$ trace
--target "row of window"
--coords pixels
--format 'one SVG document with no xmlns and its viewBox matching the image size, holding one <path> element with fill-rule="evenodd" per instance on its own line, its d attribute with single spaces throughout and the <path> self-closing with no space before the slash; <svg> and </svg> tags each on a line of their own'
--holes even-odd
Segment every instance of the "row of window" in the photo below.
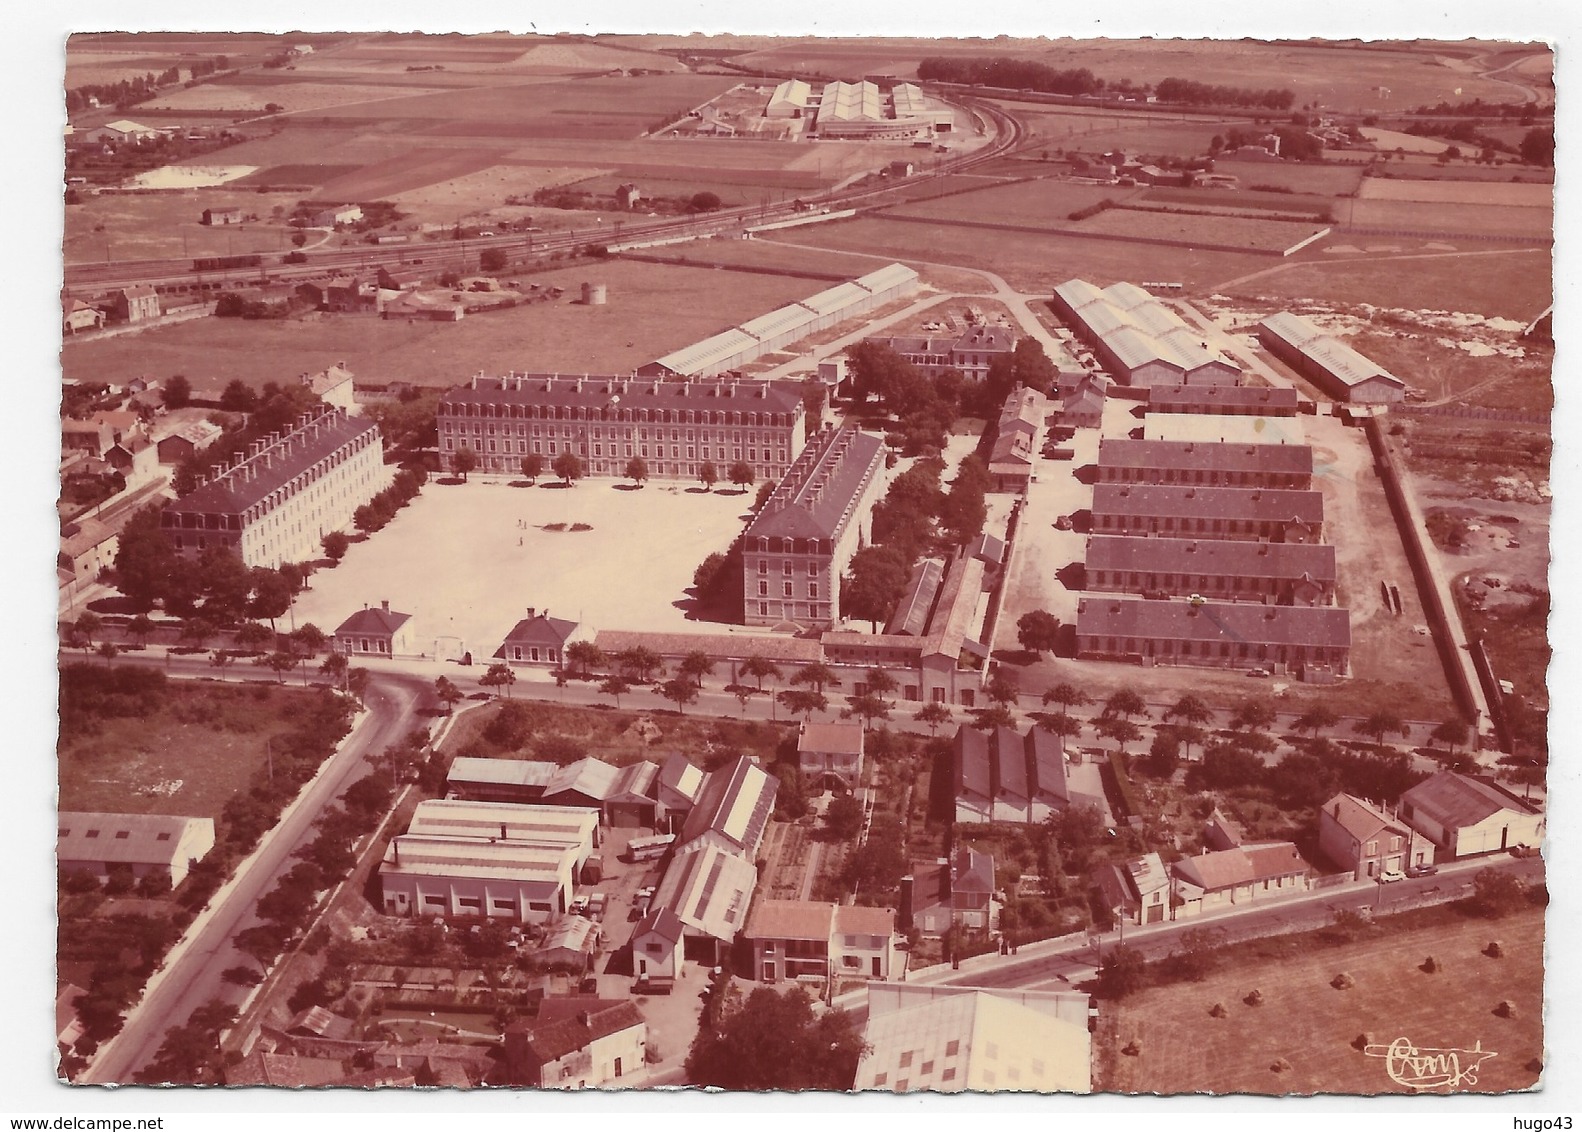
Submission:
<svg viewBox="0 0 1582 1132">
<path fill-rule="evenodd" d="M 587 427 L 563 426 L 519 425 L 513 430 L 508 424 L 498 427 L 491 422 L 486 426 L 482 422 L 472 424 L 471 433 L 476 436 L 560 436 L 568 438 L 576 436 L 615 440 L 631 439 L 663 441 L 667 439 L 664 429 L 654 429 L 652 438 L 647 428 Z M 699 435 L 698 430 L 686 429 L 684 435 L 686 441 L 724 442 L 727 438 L 723 434 L 716 436 L 708 432 Z M 762 443 L 779 438 L 754 431 L 745 433 L 745 443 Z M 444 428 L 445 435 L 465 435 L 468 430 L 465 425 L 447 422 Z M 736 444 L 744 443 L 744 433 L 738 430 L 729 435 L 730 441 Z M 668 439 L 680 442 L 683 438 L 683 429 L 671 429 Z"/>
<path fill-rule="evenodd" d="M 819 597 L 817 582 L 807 582 L 807 591 L 805 596 L 810 599 L 815 599 Z M 769 583 L 765 580 L 760 580 L 758 584 L 758 597 L 769 597 Z M 786 580 L 783 584 L 783 597 L 790 598 L 796 596 L 793 591 L 794 583 Z"/>
<path fill-rule="evenodd" d="M 792 413 L 738 412 L 703 410 L 642 409 L 576 406 L 512 405 L 441 402 L 437 414 L 443 418 L 463 417 L 548 420 L 644 422 L 759 427 L 790 427 L 794 422 Z"/>
<path fill-rule="evenodd" d="M 1309 489 L 1312 476 L 1302 473 L 1288 473 L 1265 471 L 1240 471 L 1196 468 L 1192 469 L 1115 467 L 1101 465 L 1099 469 L 1100 482 L 1115 482 L 1161 484 L 1180 484 L 1261 487 L 1292 489 Z"/>
<path fill-rule="evenodd" d="M 1319 646 L 1254 644 L 1246 642 L 1212 641 L 1200 642 L 1165 639 L 1140 641 L 1150 654 L 1230 658 L 1257 660 L 1299 661 L 1305 659 L 1323 662 L 1338 662 L 1344 658 L 1344 650 Z M 1083 651 L 1127 655 L 1139 655 L 1139 639 L 1108 636 L 1092 636 L 1085 639 Z"/>
</svg>

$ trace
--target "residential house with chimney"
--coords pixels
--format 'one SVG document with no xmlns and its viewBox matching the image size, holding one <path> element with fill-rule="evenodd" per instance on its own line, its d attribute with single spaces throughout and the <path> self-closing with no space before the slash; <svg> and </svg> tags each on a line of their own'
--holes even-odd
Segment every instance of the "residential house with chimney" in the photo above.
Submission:
<svg viewBox="0 0 1582 1132">
<path fill-rule="evenodd" d="M 526 617 L 518 621 L 508 633 L 493 656 L 510 664 L 539 665 L 554 670 L 565 665 L 565 647 L 578 635 L 579 623 L 561 618 L 552 618 L 547 609 L 541 612 L 529 606 Z"/>
<path fill-rule="evenodd" d="M 1333 863 L 1351 871 L 1355 880 L 1375 878 L 1385 871 L 1403 871 L 1407 866 L 1433 863 L 1434 844 L 1384 808 L 1345 793 L 1339 793 L 1324 804 L 1319 812 L 1318 833 L 1320 851 Z"/>
<path fill-rule="evenodd" d="M 1158 853 L 1149 853 L 1120 865 L 1111 863 L 1098 866 L 1093 870 L 1093 883 L 1098 890 L 1103 904 L 1116 918 L 1140 925 L 1163 922 L 1171 917 L 1171 877 Z"/>
<path fill-rule="evenodd" d="M 768 899 L 756 902 L 742 934 L 752 956 L 753 979 L 771 985 L 786 981 L 811 981 L 823 989 L 831 979 L 886 980 L 904 975 L 906 954 L 901 948 L 894 910 L 813 901 Z"/>
<path fill-rule="evenodd" d="M 160 295 L 151 284 L 137 284 L 114 292 L 111 302 L 110 317 L 115 322 L 136 323 L 157 319 L 161 313 Z"/>
<path fill-rule="evenodd" d="M 508 1081 L 514 1086 L 563 1089 L 598 1088 L 614 1084 L 644 1067 L 648 1040 L 648 1025 L 635 1004 L 622 1000 L 573 997 L 544 999 L 535 1018 L 512 1023 L 506 1030 L 504 1047 Z"/>
<path fill-rule="evenodd" d="M 366 606 L 345 619 L 335 630 L 332 639 L 336 651 L 348 657 L 365 656 L 412 656 L 417 654 L 412 618 L 410 614 L 390 610 L 389 601 L 382 601 L 377 609 Z"/>
<path fill-rule="evenodd" d="M 969 846 L 961 846 L 950 858 L 940 858 L 932 862 L 913 862 L 912 872 L 901 880 L 901 904 L 898 923 L 903 932 L 915 926 L 924 936 L 941 936 L 956 925 L 972 931 L 991 932 L 998 929 L 1000 903 L 995 900 L 995 860 L 992 855 Z"/>
<path fill-rule="evenodd" d="M 1310 871 L 1295 845 L 1289 842 L 1266 842 L 1246 845 L 1182 858 L 1170 866 L 1177 918 L 1220 910 L 1271 896 L 1307 890 Z"/>
</svg>

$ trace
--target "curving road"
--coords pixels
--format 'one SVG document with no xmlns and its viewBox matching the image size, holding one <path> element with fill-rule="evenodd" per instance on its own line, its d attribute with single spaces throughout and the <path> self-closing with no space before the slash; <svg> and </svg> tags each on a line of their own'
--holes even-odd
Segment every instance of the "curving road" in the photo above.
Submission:
<svg viewBox="0 0 1582 1132">
<path fill-rule="evenodd" d="M 313 837 L 315 820 L 372 764 L 370 760 L 404 737 L 418 721 L 417 710 L 432 682 L 420 676 L 379 672 L 372 677 L 364 698 L 366 710 L 347 737 L 260 844 L 187 931 L 149 983 L 141 1001 L 129 1012 L 124 1029 L 98 1052 L 80 1081 L 95 1084 L 126 1083 L 155 1056 L 167 1030 L 183 1023 L 194 1009 L 215 998 L 238 1005 L 250 991 L 223 981 L 222 971 L 235 966 L 256 966 L 255 961 L 232 946 L 237 933 L 259 922 L 254 910 L 258 899 L 277 883 L 278 878 L 297 863 L 292 854 Z M 173 674 L 190 676 L 214 671 L 205 664 L 178 660 L 170 665 Z"/>
</svg>

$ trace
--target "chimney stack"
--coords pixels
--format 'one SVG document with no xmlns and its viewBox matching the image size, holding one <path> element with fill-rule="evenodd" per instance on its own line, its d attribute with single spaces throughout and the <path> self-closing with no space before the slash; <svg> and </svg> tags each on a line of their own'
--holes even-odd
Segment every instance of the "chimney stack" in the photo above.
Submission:
<svg viewBox="0 0 1582 1132">
<path fill-rule="evenodd" d="M 381 605 L 383 612 L 388 613 L 390 610 L 390 605 L 388 600 L 382 600 Z"/>
</svg>

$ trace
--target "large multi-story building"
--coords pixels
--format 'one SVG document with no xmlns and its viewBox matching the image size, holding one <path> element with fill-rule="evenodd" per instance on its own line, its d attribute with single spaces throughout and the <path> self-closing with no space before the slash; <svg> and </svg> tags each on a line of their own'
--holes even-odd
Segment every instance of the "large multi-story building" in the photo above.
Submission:
<svg viewBox="0 0 1582 1132">
<path fill-rule="evenodd" d="M 856 551 L 865 543 L 872 504 L 882 484 L 883 439 L 848 427 L 826 430 L 808 445 L 744 533 L 743 545 L 745 620 L 749 625 L 778 625 L 784 623 L 828 628 L 841 617 L 839 595 L 842 576 Z"/>
<path fill-rule="evenodd" d="M 587 475 L 622 477 L 631 458 L 643 458 L 652 478 L 695 479 L 703 462 L 714 462 L 723 480 L 730 465 L 741 461 L 752 468 L 756 481 L 781 479 L 801 451 L 805 410 L 799 392 L 778 384 L 727 378 L 661 379 L 514 373 L 495 378 L 478 376 L 442 396 L 437 418 L 441 458 L 450 465 L 463 447 L 476 453 L 480 472 L 503 474 L 516 473 L 525 455 L 540 455 L 547 464 L 563 451 L 581 457 Z"/>
<path fill-rule="evenodd" d="M 1012 355 L 1017 339 L 1013 331 L 1004 327 L 982 325 L 973 327 L 954 337 L 904 336 L 866 339 L 886 346 L 909 362 L 925 377 L 936 378 L 952 368 L 971 380 L 983 380 L 996 357 Z"/>
<path fill-rule="evenodd" d="M 355 511 L 388 484 L 381 436 L 374 422 L 349 417 L 340 409 L 328 409 L 318 414 L 304 414 L 291 430 L 254 442 L 244 457 L 223 470 L 216 466 L 214 475 L 196 490 L 168 505 L 161 514 L 161 526 L 178 552 L 190 557 L 216 546 L 232 549 L 248 567 L 277 567 L 283 563 L 317 559 L 322 553 L 321 536 L 350 525 Z"/>
</svg>

